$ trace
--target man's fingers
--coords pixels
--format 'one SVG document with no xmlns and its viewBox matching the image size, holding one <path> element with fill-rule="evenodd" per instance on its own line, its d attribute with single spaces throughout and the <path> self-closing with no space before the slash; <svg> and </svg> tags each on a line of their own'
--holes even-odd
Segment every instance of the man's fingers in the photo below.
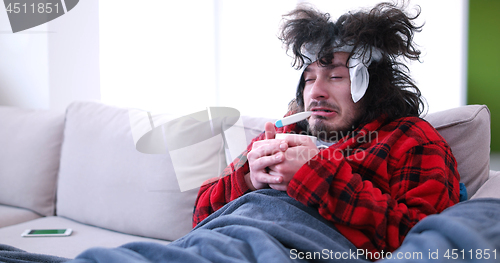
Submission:
<svg viewBox="0 0 500 263">
<path fill-rule="evenodd" d="M 276 133 L 274 124 L 270 122 L 266 122 L 265 125 L 264 130 L 265 128 L 265 139 L 274 139 Z"/>
<path fill-rule="evenodd" d="M 255 159 L 266 156 L 276 154 L 276 153 L 285 151 L 288 149 L 288 145 L 286 141 L 276 140 L 264 140 L 262 141 L 258 141 L 253 144 L 252 149 L 249 154 L 250 155 Z"/>
<path fill-rule="evenodd" d="M 313 144 L 312 140 L 309 137 L 305 136 L 287 136 L 285 139 L 290 147 L 301 146 L 310 145 L 308 144 Z"/>
<path fill-rule="evenodd" d="M 270 175 L 266 173 L 259 173 L 255 174 L 253 179 L 260 183 L 271 184 L 279 184 L 283 182 L 283 177 L 281 176 L 276 176 Z"/>
<path fill-rule="evenodd" d="M 285 157 L 283 152 L 279 152 L 275 154 L 268 156 L 263 156 L 255 159 L 254 160 L 252 156 L 251 168 L 256 171 L 259 170 L 263 170 L 267 167 L 283 162 Z"/>
<path fill-rule="evenodd" d="M 274 184 L 270 183 L 269 186 L 271 188 L 275 190 L 282 191 L 287 191 L 287 185 L 283 184 Z"/>
</svg>

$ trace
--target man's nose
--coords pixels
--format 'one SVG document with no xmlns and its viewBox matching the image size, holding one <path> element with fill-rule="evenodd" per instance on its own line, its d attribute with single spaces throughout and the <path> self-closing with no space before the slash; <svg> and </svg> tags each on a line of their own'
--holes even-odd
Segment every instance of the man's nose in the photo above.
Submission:
<svg viewBox="0 0 500 263">
<path fill-rule="evenodd" d="M 326 81 L 322 78 L 318 78 L 314 83 L 310 91 L 310 97 L 313 99 L 319 100 L 324 99 L 328 99 L 329 97 L 328 89 L 328 85 Z"/>
</svg>

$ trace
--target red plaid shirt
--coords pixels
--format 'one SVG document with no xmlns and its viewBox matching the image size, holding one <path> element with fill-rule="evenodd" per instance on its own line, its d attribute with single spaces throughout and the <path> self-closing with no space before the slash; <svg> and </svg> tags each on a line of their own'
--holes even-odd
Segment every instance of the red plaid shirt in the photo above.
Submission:
<svg viewBox="0 0 500 263">
<path fill-rule="evenodd" d="M 379 119 L 359 128 L 330 147 L 321 151 L 299 169 L 292 179 L 287 190 L 288 195 L 308 206 L 316 208 L 324 218 L 334 223 L 338 230 L 358 248 L 365 249 L 372 252 L 381 251 L 392 251 L 400 246 L 408 231 L 420 220 L 428 215 L 438 213 L 459 202 L 459 175 L 454 157 L 449 146 L 434 128 L 424 120 L 414 117 L 406 117 L 384 125 Z M 265 138 L 262 134 L 253 140 L 245 152 L 224 170 L 221 177 L 201 187 L 196 203 L 193 219 L 194 226 L 227 203 L 250 191 L 243 178 L 249 171 L 246 155 L 251 150 L 253 142 Z M 280 132 L 300 132 L 295 124 L 276 130 Z"/>
</svg>

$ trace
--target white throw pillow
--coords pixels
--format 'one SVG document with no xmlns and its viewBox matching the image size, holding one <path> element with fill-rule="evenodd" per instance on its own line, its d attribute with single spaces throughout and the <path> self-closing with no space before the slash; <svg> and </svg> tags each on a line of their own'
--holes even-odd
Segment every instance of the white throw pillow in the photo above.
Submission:
<svg viewBox="0 0 500 263">
<path fill-rule="evenodd" d="M 61 148 L 64 119 L 64 114 L 45 110 L 32 110 L 9 107 L 0 107 L 0 204 L 29 209 L 41 215 L 47 216 L 54 215 L 56 193 L 57 177 Z"/>
</svg>

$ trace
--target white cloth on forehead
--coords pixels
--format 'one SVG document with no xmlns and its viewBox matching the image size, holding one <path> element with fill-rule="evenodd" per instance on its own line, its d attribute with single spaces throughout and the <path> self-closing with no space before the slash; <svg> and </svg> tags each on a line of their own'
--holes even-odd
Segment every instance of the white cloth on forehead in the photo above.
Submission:
<svg viewBox="0 0 500 263">
<path fill-rule="evenodd" d="M 350 59 L 348 64 L 349 68 L 349 72 L 351 84 L 351 94 L 352 98 L 355 103 L 359 101 L 365 94 L 369 84 L 369 75 L 367 67 L 374 61 L 379 61 L 382 59 L 382 55 L 381 51 L 376 48 L 371 48 L 371 51 L 366 53 L 371 53 L 370 61 L 366 59 L 358 50 Z M 309 65 L 315 62 L 320 49 L 320 45 L 306 45 L 302 53 L 310 60 L 308 64 L 307 61 L 304 66 L 304 70 Z M 345 45 L 335 49 L 334 52 L 352 52 L 354 46 Z"/>
</svg>

